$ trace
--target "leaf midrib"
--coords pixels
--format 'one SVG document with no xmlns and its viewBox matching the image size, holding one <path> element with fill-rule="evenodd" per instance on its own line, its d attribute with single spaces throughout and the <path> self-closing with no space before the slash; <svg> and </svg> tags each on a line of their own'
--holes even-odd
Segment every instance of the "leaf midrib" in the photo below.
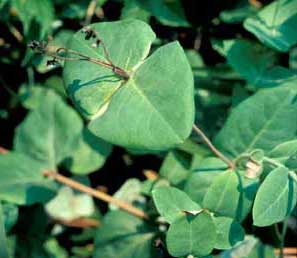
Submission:
<svg viewBox="0 0 297 258">
<path fill-rule="evenodd" d="M 287 188 L 288 184 L 286 183 L 285 187 L 283 189 L 275 200 L 266 208 L 260 213 L 262 215 L 257 215 L 261 217 L 260 218 L 262 221 L 264 216 L 264 219 L 266 215 L 277 202 L 282 198 L 284 194 L 287 190 Z"/>
<path fill-rule="evenodd" d="M 287 102 L 285 101 L 275 109 L 275 111 L 269 120 L 267 121 L 266 122 L 258 132 L 248 146 L 241 152 L 246 152 L 250 150 L 256 143 L 267 130 L 267 129 L 270 125 L 274 119 L 278 114 L 281 109 L 283 109 L 283 107 L 287 105 Z M 286 96 L 285 95 L 287 101 L 287 94 Z M 265 104 L 264 107 L 263 105 L 264 109 L 265 109 Z"/>
<path fill-rule="evenodd" d="M 177 134 L 172 127 L 169 121 L 168 122 L 160 112 L 153 104 L 143 92 L 140 88 L 136 86 L 136 82 L 132 79 L 134 78 L 130 78 L 131 82 L 130 84 L 136 91 L 141 98 L 144 99 L 147 104 L 152 107 L 152 108 L 155 112 L 167 126 L 170 130 L 171 132 L 179 142 L 183 142 L 183 137 Z"/>
</svg>

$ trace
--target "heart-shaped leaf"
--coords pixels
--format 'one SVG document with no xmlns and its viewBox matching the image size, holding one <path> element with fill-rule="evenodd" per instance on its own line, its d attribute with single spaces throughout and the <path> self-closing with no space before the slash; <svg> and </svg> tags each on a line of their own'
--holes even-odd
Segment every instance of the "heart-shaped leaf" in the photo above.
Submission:
<svg viewBox="0 0 297 258">
<path fill-rule="evenodd" d="M 250 152 L 256 149 L 261 149 L 266 152 L 270 151 L 275 147 L 283 142 L 289 141 L 295 139 L 297 131 L 297 103 L 296 99 L 297 93 L 296 89 L 284 87 L 274 89 L 259 91 L 256 94 L 239 104 L 232 112 L 223 128 L 215 139 L 217 147 L 222 149 L 231 156 L 236 157 L 240 154 Z"/>
<path fill-rule="evenodd" d="M 38 107 L 31 112 L 19 126 L 16 131 L 14 142 L 15 151 L 16 150 L 23 153 L 40 162 L 45 169 L 53 169 L 70 154 L 77 144 L 80 135 L 82 130 L 82 120 L 74 110 L 63 101 L 61 97 L 57 95 L 52 91 L 48 91 L 46 95 L 43 96 L 43 100 Z"/>
<path fill-rule="evenodd" d="M 157 252 L 152 246 L 152 241 L 155 234 L 152 228 L 145 224 L 142 220 L 123 211 L 111 211 L 104 217 L 103 224 L 99 229 L 96 236 L 95 247 L 93 258 L 115 258 L 113 257 L 122 258 L 152 258 L 150 257 L 158 258 Z"/>
<path fill-rule="evenodd" d="M 25 155 L 13 152 L 4 155 L 0 155 L 0 200 L 4 200 L 15 203 L 21 205 L 28 205 L 36 203 L 46 202 L 47 201 L 54 196 L 55 187 L 52 182 L 44 178 L 42 174 L 42 167 L 40 163 Z"/>
<path fill-rule="evenodd" d="M 113 64 L 126 71 L 131 77 L 127 80 L 122 79 L 110 69 L 86 61 L 72 62 L 65 62 L 64 78 L 67 89 L 75 104 L 82 113 L 90 120 L 89 129 L 96 135 L 107 141 L 133 149 L 143 149 L 160 150 L 169 148 L 184 141 L 190 134 L 194 118 L 194 107 L 193 80 L 190 67 L 181 46 L 176 42 L 164 46 L 155 51 L 150 57 L 146 58 L 155 35 L 147 24 L 136 20 L 125 20 L 118 22 L 94 24 L 90 27 L 97 32 L 105 45 Z M 104 54 L 103 47 L 92 48 L 90 42 L 85 40 L 84 35 L 79 31 L 71 39 L 68 47 L 89 56 L 104 60 Z"/>
<path fill-rule="evenodd" d="M 165 219 L 168 223 L 172 223 L 179 218 L 184 216 L 186 212 L 191 212 L 198 213 L 201 211 L 201 207 L 196 203 L 189 198 L 184 192 L 176 188 L 172 187 L 158 187 L 152 191 L 154 202 L 159 212 Z"/>
<path fill-rule="evenodd" d="M 207 255 L 211 252 L 215 245 L 216 239 L 216 230 L 214 222 L 212 218 L 208 213 L 203 212 L 195 216 L 191 215 L 185 215 L 177 220 L 172 224 L 171 224 L 167 233 L 166 239 L 167 247 L 169 252 L 172 256 L 177 257 L 191 255 L 195 256 L 200 257 Z"/>
</svg>

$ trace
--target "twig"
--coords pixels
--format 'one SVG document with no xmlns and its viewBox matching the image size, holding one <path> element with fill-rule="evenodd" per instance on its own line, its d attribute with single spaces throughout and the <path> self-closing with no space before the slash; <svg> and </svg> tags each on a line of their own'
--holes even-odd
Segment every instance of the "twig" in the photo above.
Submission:
<svg viewBox="0 0 297 258">
<path fill-rule="evenodd" d="M 66 185 L 72 188 L 80 191 L 90 195 L 105 202 L 110 203 L 130 213 L 131 214 L 143 219 L 147 219 L 149 218 L 147 214 L 143 211 L 142 210 L 137 208 L 132 205 L 121 200 L 115 198 L 102 191 L 97 190 L 84 185 L 78 182 L 59 174 L 55 172 L 48 171 L 44 171 L 43 174 L 45 176 L 50 177 L 61 183 Z M 0 146 L 0 154 L 5 154 L 9 152 L 7 149 Z"/>
<path fill-rule="evenodd" d="M 86 16 L 85 20 L 84 25 L 89 25 L 91 22 L 93 16 L 95 12 L 97 4 L 97 0 L 91 0 L 89 4 L 87 9 Z"/>
<path fill-rule="evenodd" d="M 156 180 L 160 177 L 159 176 L 155 171 L 151 170 L 143 170 L 143 173 L 146 178 L 150 180 Z"/>
<path fill-rule="evenodd" d="M 18 42 L 22 42 L 23 40 L 23 35 L 19 32 L 17 28 L 12 25 L 10 25 L 8 26 L 11 33 L 17 40 Z"/>
<path fill-rule="evenodd" d="M 66 226 L 79 228 L 83 228 L 96 227 L 100 226 L 100 222 L 98 220 L 90 218 L 80 218 L 69 221 L 67 220 L 57 220 L 58 223 Z"/>
<path fill-rule="evenodd" d="M 216 156 L 226 163 L 229 167 L 229 168 L 234 169 L 235 165 L 231 160 L 230 160 L 214 146 L 208 138 L 199 127 L 194 124 L 193 126 L 193 130 L 200 136 L 205 143 Z"/>
<path fill-rule="evenodd" d="M 280 249 L 279 258 L 283 258 L 284 256 L 284 250 L 285 238 L 287 230 L 287 228 L 288 218 L 283 221 L 283 225 L 281 237 Z"/>
<path fill-rule="evenodd" d="M 86 61 L 97 64 L 104 67 L 111 69 L 114 73 L 127 80 L 130 77 L 128 73 L 119 67 L 115 66 L 111 61 L 104 45 L 103 44 L 103 49 L 106 56 L 106 58 L 108 62 L 103 61 L 97 58 L 93 58 L 85 55 L 77 51 L 69 49 L 62 47 L 51 46 L 49 47 L 46 43 L 42 43 L 38 41 L 34 40 L 28 44 L 28 47 L 40 54 L 42 54 L 53 57 L 55 59 L 51 61 L 56 63 L 56 60 L 69 61 Z M 70 54 L 75 56 L 77 57 L 69 57 L 63 56 L 66 54 Z"/>
<path fill-rule="evenodd" d="M 0 154 L 7 154 L 9 151 L 6 149 L 0 146 Z"/>
<path fill-rule="evenodd" d="M 47 171 L 43 173 L 44 175 L 52 178 L 59 182 L 68 186 L 75 189 L 90 195 L 105 202 L 113 204 L 118 207 L 140 218 L 144 219 L 148 219 L 148 215 L 143 211 L 131 205 L 130 204 L 115 198 L 105 193 L 91 188 L 64 176 L 54 172 Z"/>
<path fill-rule="evenodd" d="M 283 249 L 283 252 L 285 256 L 283 257 L 289 257 L 296 258 L 297 256 L 297 247 L 287 247 Z M 275 252 L 278 256 L 280 253 L 280 249 L 275 249 Z"/>
<path fill-rule="evenodd" d="M 257 8 L 261 8 L 262 7 L 262 3 L 257 0 L 249 0 L 249 3 L 253 6 Z"/>
</svg>

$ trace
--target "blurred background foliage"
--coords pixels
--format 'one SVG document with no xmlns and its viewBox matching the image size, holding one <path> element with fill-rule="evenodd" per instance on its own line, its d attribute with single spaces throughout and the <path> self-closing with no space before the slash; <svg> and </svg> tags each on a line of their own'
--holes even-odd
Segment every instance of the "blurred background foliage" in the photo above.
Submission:
<svg viewBox="0 0 297 258">
<path fill-rule="evenodd" d="M 36 109 L 41 102 L 46 102 L 49 108 L 59 106 L 62 113 L 68 115 L 71 103 L 67 100 L 61 75 L 63 66 L 47 65 L 48 57 L 33 55 L 26 45 L 32 40 L 42 40 L 54 45 L 65 46 L 68 40 L 74 32 L 90 22 L 114 21 L 129 18 L 137 18 L 150 24 L 158 37 L 154 43 L 153 48 L 178 39 L 185 51 L 193 71 L 195 82 L 196 121 L 211 139 L 222 126 L 231 107 L 236 106 L 259 89 L 276 87 L 286 84 L 296 88 L 297 74 L 297 43 L 296 1 L 278 0 L 274 2 L 267 0 L 211 0 L 205 1 L 187 0 L 33 0 L 0 0 L 0 86 L 0 146 L 11 149 L 17 140 L 14 137 L 15 129 L 23 120 L 30 110 Z M 97 221 L 109 208 L 101 203 L 96 203 L 89 197 L 66 188 L 61 188 L 57 196 L 48 203 L 45 209 L 39 205 L 18 208 L 9 202 L 2 202 L 6 232 L 10 232 L 9 242 L 13 249 L 16 257 L 74 257 L 79 258 L 91 256 L 94 251 L 93 240 L 96 234 L 94 228 L 75 228 L 56 222 L 86 216 Z M 145 194 L 151 186 L 149 182 L 141 183 L 147 177 L 142 173 L 144 169 L 158 171 L 166 153 L 147 153 L 143 155 L 111 145 L 105 142 L 94 144 L 93 137 L 84 127 L 82 120 L 73 113 L 73 120 L 64 125 L 63 129 L 76 127 L 84 132 L 78 145 L 63 146 L 64 149 L 72 149 L 73 153 L 65 160 L 47 160 L 48 164 L 60 164 L 61 173 L 69 175 L 69 171 L 77 175 L 78 179 L 94 187 L 100 187 L 123 198 L 130 198 L 141 206 L 143 201 L 139 196 L 140 189 Z M 170 175 L 166 172 L 174 165 L 179 164 L 179 173 L 186 173 L 190 166 L 188 156 L 194 153 L 208 153 L 205 149 L 190 140 L 167 156 L 160 170 L 170 182 Z M 246 227 L 248 233 L 256 233 L 265 242 L 273 245 L 278 241 L 271 233 L 273 229 L 255 231 L 247 220 Z M 264 248 L 259 239 L 249 236 L 245 241 L 251 257 L 265 257 L 253 255 Z M 110 213 L 105 219 L 107 224 L 116 219 L 127 221 L 131 220 L 130 215 Z M 105 232 L 99 232 L 104 237 L 98 237 L 97 246 L 104 246 L 109 240 Z M 133 238 L 129 237 L 116 248 L 133 247 Z M 277 36 L 272 39 L 269 30 L 265 25 L 268 20 Z M 287 240 L 292 243 L 296 233 L 292 229 Z M 150 229 L 144 228 L 138 237 L 146 237 Z M 234 257 L 231 250 L 224 253 L 221 257 Z M 183 176 L 180 180 L 174 175 L 175 185 L 182 184 Z M 43 123 L 49 127 L 46 116 L 42 121 L 33 120 L 37 123 Z M 141 221 L 131 221 L 138 227 L 144 227 Z M 20 148 L 24 154 L 30 152 L 27 146 Z M 22 124 L 18 131 L 25 130 L 26 125 Z M 133 226 L 126 231 L 133 234 Z M 271 249 L 265 251 L 270 258 Z M 65 208 L 70 203 L 76 203 L 69 208 Z M 70 105 L 56 104 L 61 101 Z M 247 253 L 246 248 L 240 254 Z M 98 258 L 102 255 L 95 253 Z M 41 134 L 39 141 L 43 139 Z"/>
</svg>

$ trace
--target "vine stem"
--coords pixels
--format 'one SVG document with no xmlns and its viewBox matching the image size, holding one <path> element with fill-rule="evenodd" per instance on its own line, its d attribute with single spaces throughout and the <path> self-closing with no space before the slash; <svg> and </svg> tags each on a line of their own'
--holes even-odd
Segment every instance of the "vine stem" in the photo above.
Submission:
<svg viewBox="0 0 297 258">
<path fill-rule="evenodd" d="M 55 172 L 48 171 L 44 171 L 42 175 L 52 178 L 58 182 L 62 184 L 66 185 L 72 188 L 85 193 L 105 202 L 110 203 L 124 210 L 133 215 L 145 220 L 149 219 L 148 215 L 143 211 L 126 202 L 123 201 L 115 198 L 102 191 L 100 191 L 84 185 L 80 183 Z M 5 154 L 9 153 L 9 150 L 0 146 L 0 154 Z"/>
<path fill-rule="evenodd" d="M 91 22 L 91 20 L 95 12 L 97 4 L 97 0 L 91 0 L 88 6 L 85 19 L 84 25 L 89 25 Z"/>
<path fill-rule="evenodd" d="M 0 146 L 0 154 L 5 154 L 9 152 L 8 150 Z"/>
<path fill-rule="evenodd" d="M 193 126 L 193 130 L 198 134 L 209 148 L 215 155 L 227 164 L 229 168 L 233 169 L 235 168 L 235 164 L 230 160 L 221 152 L 214 146 L 210 140 L 198 126 L 194 124 Z"/>
<path fill-rule="evenodd" d="M 284 252 L 285 238 L 287 230 L 288 219 L 285 219 L 283 223 L 283 225 L 281 237 L 280 249 L 279 258 L 283 258 L 284 256 Z"/>
<path fill-rule="evenodd" d="M 43 175 L 54 179 L 58 182 L 85 193 L 90 195 L 105 202 L 113 204 L 118 207 L 142 219 L 148 219 L 148 215 L 143 211 L 131 205 L 130 204 L 115 198 L 101 191 L 91 188 L 71 179 L 64 176 L 55 172 L 48 171 L 44 171 Z"/>
</svg>

